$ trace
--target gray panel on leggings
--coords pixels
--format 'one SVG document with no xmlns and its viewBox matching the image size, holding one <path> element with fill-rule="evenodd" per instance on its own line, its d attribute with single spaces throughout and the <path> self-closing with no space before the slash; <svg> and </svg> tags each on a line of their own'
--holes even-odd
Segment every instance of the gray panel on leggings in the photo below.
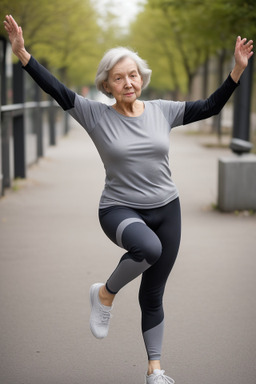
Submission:
<svg viewBox="0 0 256 384">
<path fill-rule="evenodd" d="M 164 326 L 164 319 L 160 324 L 153 328 L 143 333 L 143 336 L 147 351 L 150 360 L 160 360 L 161 356 L 162 345 Z"/>
<path fill-rule="evenodd" d="M 137 277 L 147 269 L 151 266 L 151 265 L 144 260 L 140 262 L 136 261 L 132 259 L 123 259 L 125 260 L 121 260 L 117 267 L 114 271 L 110 277 L 107 282 L 108 287 L 112 292 L 116 293 L 123 287 L 128 283 Z"/>
<path fill-rule="evenodd" d="M 116 232 L 116 239 L 117 243 L 120 247 L 124 248 L 122 241 L 122 235 L 126 227 L 133 223 L 140 222 L 144 224 L 146 223 L 142 220 L 142 219 L 134 217 L 135 218 L 128 218 L 122 221 L 118 226 Z"/>
</svg>

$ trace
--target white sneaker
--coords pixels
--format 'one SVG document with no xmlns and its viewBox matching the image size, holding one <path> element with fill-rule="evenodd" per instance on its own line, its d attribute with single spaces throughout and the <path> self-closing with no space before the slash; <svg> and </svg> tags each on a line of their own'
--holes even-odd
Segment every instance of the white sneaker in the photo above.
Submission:
<svg viewBox="0 0 256 384">
<path fill-rule="evenodd" d="M 104 285 L 103 283 L 96 283 L 91 286 L 90 291 L 91 314 L 90 317 L 90 328 L 92 333 L 96 338 L 101 339 L 106 337 L 108 333 L 109 328 L 109 324 L 111 316 L 110 312 L 113 306 L 106 306 L 100 303 L 99 294 L 100 287 Z"/>
<path fill-rule="evenodd" d="M 163 374 L 166 372 L 163 370 L 155 369 L 151 375 L 146 375 L 146 384 L 174 384 L 175 382 L 173 379 Z"/>
</svg>

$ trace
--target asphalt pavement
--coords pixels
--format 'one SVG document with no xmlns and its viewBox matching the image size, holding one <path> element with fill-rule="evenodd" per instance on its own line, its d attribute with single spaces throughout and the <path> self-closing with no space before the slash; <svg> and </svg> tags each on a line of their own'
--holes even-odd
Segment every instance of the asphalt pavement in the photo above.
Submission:
<svg viewBox="0 0 256 384">
<path fill-rule="evenodd" d="M 108 338 L 99 341 L 91 335 L 89 328 L 89 286 L 95 282 L 104 282 L 115 267 L 123 251 L 111 243 L 101 230 L 97 215 L 98 203 L 104 183 L 104 169 L 94 146 L 85 132 L 76 123 L 72 123 L 73 127 L 68 136 L 60 140 L 58 146 L 49 148 L 45 157 L 29 169 L 27 179 L 16 182 L 0 201 L 0 384 L 143 384 L 147 363 L 140 328 L 140 314 L 137 297 L 139 278 L 132 282 L 121 291 L 116 299 Z M 165 322 L 166 326 L 163 350 L 162 367 L 179 384 L 256 384 L 256 302 L 255 298 L 256 248 L 256 215 L 249 212 L 221 213 L 214 208 L 217 198 L 218 158 L 231 155 L 229 149 L 208 148 L 203 144 L 216 141 L 214 137 L 185 133 L 184 128 L 176 128 L 171 135 L 171 147 L 170 162 L 174 180 L 179 187 L 182 209 L 182 241 L 178 259 L 169 279 L 165 294 Z"/>
</svg>

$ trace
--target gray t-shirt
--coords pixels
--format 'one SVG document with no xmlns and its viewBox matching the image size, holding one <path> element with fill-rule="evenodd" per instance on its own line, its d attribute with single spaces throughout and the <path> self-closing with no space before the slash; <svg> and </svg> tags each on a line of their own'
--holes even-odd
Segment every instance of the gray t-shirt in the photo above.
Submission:
<svg viewBox="0 0 256 384">
<path fill-rule="evenodd" d="M 205 100 L 199 100 L 191 102 L 178 102 L 158 100 L 144 102 L 145 109 L 142 115 L 138 117 L 126 117 L 116 112 L 113 108 L 101 103 L 88 100 L 71 91 L 31 56 L 30 60 L 24 68 L 43 90 L 52 96 L 64 110 L 68 110 L 71 115 L 88 131 L 98 150 L 104 164 L 106 172 L 106 181 L 100 204 L 101 209 L 112 205 L 124 205 L 137 208 L 153 208 L 162 206 L 175 199 L 178 195 L 177 189 L 171 179 L 171 173 L 169 167 L 169 132 L 172 127 L 205 119 L 219 113 L 234 91 L 239 84 L 235 83 L 230 75 L 218 89 Z"/>
<path fill-rule="evenodd" d="M 115 205 L 122 205 L 140 209 L 145 209 L 161 207 L 178 197 L 178 191 L 171 178 L 171 172 L 169 166 L 169 135 L 171 128 L 182 124 L 186 102 L 179 102 L 159 100 L 153 101 L 144 101 L 145 110 L 139 117 L 127 117 L 117 112 L 113 107 L 83 98 L 82 96 L 76 95 L 74 108 L 68 111 L 87 131 L 94 143 L 102 159 L 106 173 L 105 185 L 100 202 L 100 209 Z"/>
</svg>

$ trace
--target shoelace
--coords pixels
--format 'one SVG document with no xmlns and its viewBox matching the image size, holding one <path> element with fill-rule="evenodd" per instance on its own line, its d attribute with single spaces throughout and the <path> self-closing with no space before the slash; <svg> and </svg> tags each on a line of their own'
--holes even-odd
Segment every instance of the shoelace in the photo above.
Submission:
<svg viewBox="0 0 256 384">
<path fill-rule="evenodd" d="M 106 325 L 108 324 L 109 320 L 112 316 L 112 315 L 109 310 L 104 309 L 101 305 L 100 307 L 100 311 L 101 315 L 100 316 L 101 324 Z"/>
<path fill-rule="evenodd" d="M 154 379 L 154 383 L 157 384 L 175 384 L 175 382 L 171 377 L 164 375 L 165 371 L 163 369 Z"/>
</svg>

